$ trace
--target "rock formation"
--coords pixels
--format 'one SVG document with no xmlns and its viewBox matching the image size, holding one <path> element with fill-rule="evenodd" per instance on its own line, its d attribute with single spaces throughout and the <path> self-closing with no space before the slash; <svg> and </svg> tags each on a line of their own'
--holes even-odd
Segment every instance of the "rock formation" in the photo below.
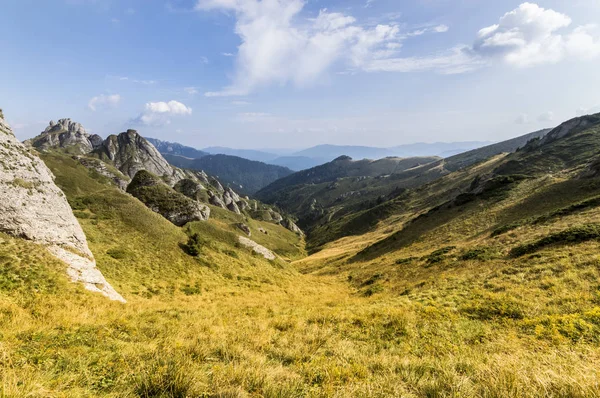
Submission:
<svg viewBox="0 0 600 398">
<path fill-rule="evenodd" d="M 275 254 L 271 251 L 265 247 L 245 237 L 239 236 L 238 239 L 240 244 L 253 250 L 253 252 L 263 256 L 266 260 L 275 260 L 276 258 Z"/>
<path fill-rule="evenodd" d="M 47 246 L 50 252 L 67 264 L 67 272 L 73 282 L 80 282 L 89 290 L 101 293 L 113 300 L 125 301 L 111 286 L 96 267 L 93 255 L 88 247 L 86 238 L 63 193 L 54 183 L 53 175 L 40 158 L 17 140 L 8 125 L 0 118 L 0 231 Z M 70 124 L 74 130 L 68 133 L 74 136 L 82 132 Z"/>
<path fill-rule="evenodd" d="M 102 160 L 110 162 L 122 172 L 132 178 L 141 170 L 145 170 L 157 176 L 165 178 L 167 182 L 171 185 L 186 177 L 184 172 L 171 166 L 156 149 L 156 148 L 134 130 L 128 130 L 127 132 L 116 135 L 111 135 L 94 151 Z"/>
<path fill-rule="evenodd" d="M 238 229 L 242 230 L 246 235 L 250 237 L 251 235 L 251 231 L 249 227 L 246 224 L 242 223 L 238 223 L 237 225 Z"/>
<path fill-rule="evenodd" d="M 165 183 L 158 177 L 144 170 L 140 170 L 134 177 L 132 181 L 127 188 L 127 192 L 137 198 L 153 211 L 160 214 L 177 226 L 181 226 L 193 221 L 207 221 L 210 215 L 210 208 L 176 191 Z"/>
<path fill-rule="evenodd" d="M 97 135 L 89 135 L 80 123 L 74 122 L 70 119 L 60 119 L 58 122 L 50 121 L 49 126 L 38 136 L 25 142 L 39 150 L 46 150 L 54 148 L 61 148 L 66 150 L 71 153 L 82 154 L 86 154 L 90 152 L 100 145 L 102 138 Z"/>
<path fill-rule="evenodd" d="M 280 224 L 285 228 L 299 235 L 303 236 L 304 235 L 303 231 L 289 218 L 287 217 L 282 220 Z"/>
<path fill-rule="evenodd" d="M 86 167 L 95 171 L 99 174 L 112 180 L 121 190 L 125 191 L 130 181 L 130 178 L 126 176 L 116 169 L 111 167 L 106 163 L 98 159 L 91 158 L 82 156 L 74 156 L 74 158 L 78 160 L 80 164 Z"/>
</svg>

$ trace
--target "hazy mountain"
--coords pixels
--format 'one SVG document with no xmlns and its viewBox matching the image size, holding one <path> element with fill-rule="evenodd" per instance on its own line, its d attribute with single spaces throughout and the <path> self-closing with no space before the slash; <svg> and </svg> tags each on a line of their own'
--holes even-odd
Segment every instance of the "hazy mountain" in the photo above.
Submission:
<svg viewBox="0 0 600 398">
<path fill-rule="evenodd" d="M 192 147 L 182 145 L 182 144 L 164 141 L 152 138 L 146 138 L 150 143 L 154 145 L 159 152 L 163 154 L 168 154 L 182 156 L 190 158 L 199 158 L 208 155 L 210 153 L 201 151 Z"/>
<path fill-rule="evenodd" d="M 275 159 L 269 162 L 269 163 L 285 167 L 295 171 L 299 171 L 311 168 L 322 164 L 327 163 L 327 160 L 322 158 L 314 158 L 303 156 L 283 156 Z"/>
<path fill-rule="evenodd" d="M 215 155 L 225 155 L 234 156 L 250 160 L 262 162 L 266 163 L 270 163 L 279 156 L 278 154 L 266 152 L 260 150 L 244 149 L 236 149 L 224 147 L 209 147 L 202 150 L 208 153 Z"/>
</svg>

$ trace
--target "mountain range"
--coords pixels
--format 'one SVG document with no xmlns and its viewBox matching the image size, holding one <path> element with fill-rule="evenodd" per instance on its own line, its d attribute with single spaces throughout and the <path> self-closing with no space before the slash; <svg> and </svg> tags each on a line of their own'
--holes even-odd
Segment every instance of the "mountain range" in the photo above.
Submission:
<svg viewBox="0 0 600 398">
<path fill-rule="evenodd" d="M 238 149 L 223 147 L 209 147 L 201 150 L 175 143 L 166 142 L 150 138 L 149 141 L 153 143 L 161 153 L 165 154 L 182 156 L 190 158 L 200 158 L 209 154 L 218 155 L 227 155 L 284 167 L 297 171 L 314 167 L 331 161 L 341 156 L 349 156 L 356 159 L 379 159 L 387 157 L 403 157 L 432 156 L 447 157 L 481 147 L 490 144 L 489 142 L 472 141 L 468 142 L 440 143 L 420 143 L 401 145 L 388 148 L 382 148 L 363 146 L 320 145 L 298 151 L 281 149 L 271 152 L 260 150 Z"/>
</svg>

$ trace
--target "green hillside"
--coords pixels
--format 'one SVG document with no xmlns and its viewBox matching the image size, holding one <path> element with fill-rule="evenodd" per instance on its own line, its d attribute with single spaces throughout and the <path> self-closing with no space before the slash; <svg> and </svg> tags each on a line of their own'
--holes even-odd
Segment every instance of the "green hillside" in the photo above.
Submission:
<svg viewBox="0 0 600 398">
<path fill-rule="evenodd" d="M 38 245 L 0 233 L 0 327 L 2 358 L 0 365 L 1 396 L 88 397 L 289 397 L 599 397 L 600 341 L 600 181 L 595 173 L 594 144 L 599 124 L 589 117 L 582 128 L 560 129 L 512 154 L 499 154 L 453 172 L 446 170 L 425 183 L 408 186 L 378 204 L 332 218 L 332 223 L 315 226 L 312 239 L 321 239 L 318 252 L 306 257 L 303 240 L 283 227 L 211 206 L 211 219 L 177 227 L 68 155 L 48 151 L 42 155 L 67 197 L 86 234 L 101 271 L 128 302 L 117 304 L 68 281 L 63 265 Z M 248 224 L 253 240 L 277 253 L 278 259 L 269 261 L 239 243 L 239 222 Z M 402 173 L 428 174 L 440 167 L 438 161 Z M 557 160 L 551 173 L 544 172 L 548 151 Z M 527 173 L 510 172 L 517 161 Z M 581 142 L 586 142 L 590 153 L 581 153 Z"/>
</svg>

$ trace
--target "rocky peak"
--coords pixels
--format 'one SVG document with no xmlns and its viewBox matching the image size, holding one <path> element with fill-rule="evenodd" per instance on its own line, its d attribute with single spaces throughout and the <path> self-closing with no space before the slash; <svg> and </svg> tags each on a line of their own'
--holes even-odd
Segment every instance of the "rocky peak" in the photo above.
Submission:
<svg viewBox="0 0 600 398">
<path fill-rule="evenodd" d="M 88 247 L 86 238 L 63 193 L 54 183 L 54 177 L 43 161 L 17 140 L 8 125 L 0 118 L 0 231 L 21 238 L 46 246 L 50 252 L 67 264 L 67 273 L 74 282 L 80 282 L 89 290 L 101 293 L 114 300 L 124 301 L 122 297 L 112 288 L 96 267 L 93 255 Z"/>
<path fill-rule="evenodd" d="M 79 154 L 86 154 L 92 151 L 102 139 L 99 135 L 89 135 L 80 123 L 75 122 L 68 118 L 65 118 L 58 121 L 59 122 L 50 121 L 48 127 L 38 136 L 27 142 L 36 148 L 42 150 L 61 148 L 65 149 L 69 152 Z"/>
<path fill-rule="evenodd" d="M 110 162 L 122 172 L 132 178 L 136 175 L 138 171 L 145 170 L 160 177 L 164 177 L 171 185 L 186 177 L 184 172 L 171 166 L 158 151 L 154 146 L 143 137 L 135 130 L 130 129 L 125 132 L 118 135 L 111 135 L 94 151 L 102 159 Z"/>
</svg>

